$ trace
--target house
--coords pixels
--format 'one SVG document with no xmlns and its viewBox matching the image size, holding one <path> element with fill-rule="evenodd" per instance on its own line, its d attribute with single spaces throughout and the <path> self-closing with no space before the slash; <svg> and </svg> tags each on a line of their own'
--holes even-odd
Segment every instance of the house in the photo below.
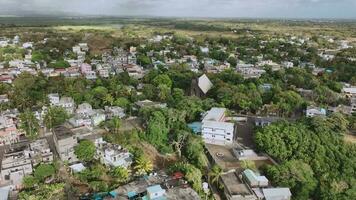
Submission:
<svg viewBox="0 0 356 200">
<path fill-rule="evenodd" d="M 294 63 L 293 62 L 285 61 L 281 63 L 282 67 L 287 68 L 293 68 L 294 67 Z"/>
<path fill-rule="evenodd" d="M 289 188 L 264 188 L 266 189 L 262 189 L 262 190 L 264 197 L 265 200 L 290 200 L 292 195 Z"/>
<path fill-rule="evenodd" d="M 52 93 L 47 95 L 51 106 L 58 106 L 60 101 L 60 98 L 58 93 Z"/>
<path fill-rule="evenodd" d="M 73 162 L 79 161 L 78 160 L 74 152 L 74 148 L 78 143 L 77 138 L 70 129 L 67 128 L 63 126 L 60 126 L 53 129 L 53 138 L 55 146 L 60 158 L 62 161 L 66 161 L 70 163 L 75 163 Z"/>
<path fill-rule="evenodd" d="M 61 97 L 58 105 L 59 106 L 63 107 L 67 112 L 68 114 L 72 114 L 73 113 L 75 108 L 75 104 L 74 100 L 70 97 Z"/>
<path fill-rule="evenodd" d="M 22 47 L 25 49 L 33 48 L 33 42 L 27 42 L 23 43 Z"/>
<path fill-rule="evenodd" d="M 100 109 L 96 109 L 98 110 L 95 110 L 94 116 L 93 114 L 91 117 L 92 126 L 97 126 L 102 122 L 106 120 L 106 116 L 104 110 Z"/>
<path fill-rule="evenodd" d="M 140 109 L 146 107 L 164 108 L 167 107 L 167 104 L 165 103 L 154 102 L 149 100 L 141 100 L 143 101 L 139 101 L 135 102 L 136 107 L 138 107 L 135 109 Z"/>
<path fill-rule="evenodd" d="M 24 150 L 25 146 L 21 145 L 21 146 L 16 147 L 9 150 L 5 152 L 4 156 L 1 163 L 1 176 L 2 180 L 6 181 L 13 185 L 17 187 L 21 187 L 23 177 L 32 173 L 33 171 L 31 160 L 28 154 L 26 154 Z"/>
<path fill-rule="evenodd" d="M 0 95 L 0 104 L 4 103 L 8 103 L 9 101 L 8 95 L 6 94 L 2 94 L 4 95 Z"/>
<path fill-rule="evenodd" d="M 75 54 L 77 54 L 82 51 L 81 50 L 80 46 L 74 46 L 73 45 L 72 50 Z"/>
<path fill-rule="evenodd" d="M 132 156 L 128 151 L 128 150 L 120 146 L 120 145 L 108 143 L 101 138 L 99 138 L 95 140 L 96 152 L 96 156 L 101 162 L 102 163 L 108 166 L 114 167 L 118 167 L 119 166 L 127 168 L 128 167 L 132 164 Z"/>
<path fill-rule="evenodd" d="M 268 179 L 264 176 L 260 176 L 255 174 L 252 170 L 248 169 L 246 169 L 246 170 L 242 172 L 243 178 L 249 185 L 251 187 L 267 187 L 269 183 Z"/>
<path fill-rule="evenodd" d="M 160 185 L 152 185 L 154 186 L 147 187 L 147 194 L 148 200 L 162 200 L 167 199 L 163 196 L 167 193 L 166 192 Z"/>
<path fill-rule="evenodd" d="M 224 108 L 212 108 L 211 110 L 207 112 L 203 118 L 202 123 L 202 131 L 201 129 L 203 139 L 206 143 L 223 145 L 227 144 L 231 144 L 233 143 L 234 133 L 234 124 L 232 123 L 225 122 L 225 117 L 226 109 Z"/>
<path fill-rule="evenodd" d="M 191 87 L 191 95 L 197 96 L 198 97 L 202 97 L 206 96 L 207 92 L 213 87 L 213 85 L 209 78 L 204 74 L 198 78 L 192 80 Z"/>
<path fill-rule="evenodd" d="M 350 108 L 350 113 L 356 113 L 356 86 L 351 86 L 353 87 L 344 87 L 342 91 L 344 95 L 349 101 L 351 107 Z"/>
<path fill-rule="evenodd" d="M 53 161 L 53 153 L 52 153 L 47 140 L 43 138 L 44 139 L 39 139 L 34 141 L 30 143 L 29 148 L 29 154 L 32 160 L 32 165 L 35 166 L 41 163 L 52 163 Z"/>
<path fill-rule="evenodd" d="M 94 114 L 94 112 L 91 105 L 88 103 L 83 103 L 79 105 L 78 106 L 78 107 L 75 112 L 77 115 L 86 116 L 90 116 Z"/>
<path fill-rule="evenodd" d="M 109 70 L 107 69 L 100 69 L 99 71 L 98 69 L 99 76 L 103 78 L 108 78 L 109 76 Z"/>
<path fill-rule="evenodd" d="M 257 200 L 257 198 L 254 194 L 252 190 L 245 184 L 243 182 L 236 173 L 237 172 L 229 172 L 221 175 L 220 180 L 220 181 L 223 185 L 225 198 L 228 200 Z"/>
<path fill-rule="evenodd" d="M 79 43 L 78 45 L 82 51 L 89 51 L 89 48 L 87 43 Z"/>
<path fill-rule="evenodd" d="M 107 119 L 111 119 L 115 117 L 122 118 L 124 118 L 126 116 L 125 111 L 123 108 L 116 106 L 105 106 L 105 111 L 106 117 Z"/>
<path fill-rule="evenodd" d="M 13 116 L 4 113 L 0 115 L 0 146 L 16 143 L 19 141 L 20 135 L 23 133 L 17 129 L 15 121 Z"/>
<path fill-rule="evenodd" d="M 262 127 L 268 126 L 274 122 L 278 121 L 279 119 L 275 117 L 257 117 L 253 120 L 255 121 L 255 126 Z"/>
<path fill-rule="evenodd" d="M 239 149 L 235 148 L 234 147 L 233 152 L 236 158 L 238 158 L 239 161 L 246 160 L 259 160 L 259 156 L 256 154 L 254 150 L 250 149 Z"/>
<path fill-rule="evenodd" d="M 91 118 L 87 117 L 84 117 L 77 115 L 69 119 L 69 122 L 72 126 L 77 127 L 86 126 L 88 127 L 92 125 L 92 121 Z"/>
<path fill-rule="evenodd" d="M 86 63 L 84 63 L 80 66 L 80 70 L 82 74 L 86 74 L 92 71 L 92 66 Z"/>
<path fill-rule="evenodd" d="M 97 79 L 96 72 L 94 71 L 88 71 L 84 73 L 86 79 L 90 80 L 94 80 Z"/>
<path fill-rule="evenodd" d="M 306 116 L 309 117 L 322 116 L 326 116 L 326 109 L 318 107 L 312 106 L 308 106 L 306 110 Z"/>
<path fill-rule="evenodd" d="M 77 164 L 70 165 L 69 168 L 71 169 L 72 173 L 77 173 L 81 172 L 87 168 L 81 163 L 77 163 Z"/>
</svg>

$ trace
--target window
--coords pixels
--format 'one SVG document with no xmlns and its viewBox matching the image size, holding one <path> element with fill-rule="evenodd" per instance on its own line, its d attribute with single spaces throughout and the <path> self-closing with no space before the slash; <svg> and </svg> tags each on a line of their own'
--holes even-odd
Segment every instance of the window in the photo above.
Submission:
<svg viewBox="0 0 356 200">
<path fill-rule="evenodd" d="M 229 140 L 231 139 L 227 138 L 228 141 L 231 141 Z"/>
</svg>

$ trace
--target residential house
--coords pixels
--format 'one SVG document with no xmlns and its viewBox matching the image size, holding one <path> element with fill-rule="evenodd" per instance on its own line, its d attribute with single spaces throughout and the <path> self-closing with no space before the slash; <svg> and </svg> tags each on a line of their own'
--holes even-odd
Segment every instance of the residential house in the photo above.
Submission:
<svg viewBox="0 0 356 200">
<path fill-rule="evenodd" d="M 309 117 L 322 116 L 326 116 L 326 109 L 314 106 L 308 106 L 306 110 L 306 116 Z"/>
<path fill-rule="evenodd" d="M 246 169 L 246 170 L 242 172 L 243 179 L 247 182 L 250 187 L 267 187 L 269 183 L 268 179 L 264 176 L 256 175 L 252 170 L 248 169 Z"/>
<path fill-rule="evenodd" d="M 235 173 L 237 172 L 229 172 L 221 175 L 220 180 L 220 181 L 224 187 L 224 194 L 226 199 L 229 200 L 257 200 L 257 198 L 254 194 L 252 190 L 245 184 L 243 182 L 240 177 Z"/>
<path fill-rule="evenodd" d="M 18 142 L 22 133 L 22 132 L 17 129 L 15 121 L 13 116 L 3 113 L 0 116 L 0 146 L 16 143 Z"/>
<path fill-rule="evenodd" d="M 265 188 L 263 189 L 262 189 L 264 197 L 265 200 L 290 200 L 292 195 L 289 188 Z"/>
<path fill-rule="evenodd" d="M 130 166 L 132 163 L 132 156 L 128 151 L 128 150 L 120 146 L 120 145 L 108 143 L 101 138 L 99 138 L 95 140 L 96 152 L 96 156 L 101 162 L 102 163 L 108 166 L 115 167 L 122 167 L 126 168 Z"/>
<path fill-rule="evenodd" d="M 166 191 L 159 185 L 155 185 L 147 187 L 147 199 L 152 200 L 162 200 L 166 199 L 165 197 Z"/>
<path fill-rule="evenodd" d="M 92 66 L 90 64 L 84 63 L 80 66 L 80 70 L 82 74 L 86 74 L 91 72 L 92 70 Z"/>
<path fill-rule="evenodd" d="M 72 114 L 73 113 L 75 108 L 75 104 L 74 100 L 70 97 L 61 97 L 58 105 L 59 106 L 63 107 L 67 112 L 68 114 Z"/>
<path fill-rule="evenodd" d="M 202 123 L 202 135 L 203 139 L 206 143 L 217 144 L 222 145 L 231 144 L 233 143 L 234 135 L 234 124 L 232 123 L 225 122 L 225 117 L 226 109 L 224 108 L 212 108 L 211 110 L 207 112 L 203 118 Z"/>
<path fill-rule="evenodd" d="M 126 116 L 125 111 L 123 108 L 116 106 L 105 106 L 105 111 L 106 117 L 107 119 L 111 119 L 115 117 L 122 118 L 124 118 Z"/>
<path fill-rule="evenodd" d="M 20 187 L 22 184 L 22 179 L 27 175 L 32 174 L 33 170 L 30 157 L 24 151 L 25 146 L 19 146 L 21 147 L 14 148 L 9 150 L 5 152 L 4 156 L 1 162 L 1 176 L 2 180 L 6 181 L 10 184 L 15 186 L 16 187 Z"/>
<path fill-rule="evenodd" d="M 96 72 L 94 71 L 89 71 L 85 73 L 84 74 L 86 79 L 90 80 L 94 80 L 97 79 Z"/>
<path fill-rule="evenodd" d="M 79 161 L 78 160 L 74 152 L 74 148 L 78 143 L 77 137 L 75 136 L 71 130 L 63 126 L 60 126 L 53 129 L 53 138 L 55 146 L 60 158 L 62 161 L 66 161 L 70 163 L 75 163 L 73 162 Z"/>
<path fill-rule="evenodd" d="M 58 93 L 52 93 L 47 95 L 51 106 L 58 106 L 60 101 L 60 98 Z"/>
<path fill-rule="evenodd" d="M 213 87 L 213 85 L 209 78 L 204 74 L 198 78 L 192 80 L 191 87 L 191 95 L 197 96 L 198 97 L 202 97 L 206 96 L 207 92 Z"/>
<path fill-rule="evenodd" d="M 0 104 L 4 103 L 8 103 L 9 101 L 8 95 L 6 94 L 2 94 L 4 95 L 0 95 Z"/>
<path fill-rule="evenodd" d="M 34 141 L 30 143 L 29 148 L 29 152 L 28 152 L 32 160 L 32 165 L 35 166 L 41 163 L 52 163 L 53 161 L 53 153 L 52 153 L 47 140 L 44 137 L 43 139 L 39 139 Z"/>
<path fill-rule="evenodd" d="M 136 109 L 138 110 L 144 107 L 148 107 L 163 108 L 167 107 L 167 104 L 165 103 L 154 102 L 149 100 L 141 100 L 143 101 L 139 101 L 135 102 Z"/>
<path fill-rule="evenodd" d="M 263 127 L 268 126 L 274 122 L 278 121 L 280 119 L 276 117 L 257 117 L 253 120 L 255 121 L 255 126 Z"/>
</svg>

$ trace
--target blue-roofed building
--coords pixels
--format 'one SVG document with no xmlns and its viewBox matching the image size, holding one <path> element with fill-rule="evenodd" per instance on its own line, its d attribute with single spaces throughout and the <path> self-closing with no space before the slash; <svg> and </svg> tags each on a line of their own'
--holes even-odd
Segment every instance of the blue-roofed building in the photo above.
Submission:
<svg viewBox="0 0 356 200">
<path fill-rule="evenodd" d="M 127 193 L 128 198 L 131 199 L 135 199 L 138 195 L 135 191 L 131 191 Z"/>
<path fill-rule="evenodd" d="M 195 122 L 188 124 L 188 127 L 196 134 L 201 133 L 202 127 L 202 123 L 200 122 Z"/>
<path fill-rule="evenodd" d="M 165 195 L 166 191 L 159 185 L 154 185 L 147 188 L 147 196 L 149 200 L 164 200 L 166 199 L 164 195 Z"/>
</svg>

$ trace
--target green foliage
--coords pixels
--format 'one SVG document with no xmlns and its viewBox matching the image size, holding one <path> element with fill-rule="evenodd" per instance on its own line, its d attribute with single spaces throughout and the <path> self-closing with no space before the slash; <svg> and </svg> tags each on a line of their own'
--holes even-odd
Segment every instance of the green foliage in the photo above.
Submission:
<svg viewBox="0 0 356 200">
<path fill-rule="evenodd" d="M 142 175 L 146 174 L 152 171 L 153 169 L 153 165 L 151 161 L 146 157 L 145 156 L 141 156 L 139 157 L 135 160 L 135 164 L 134 169 L 135 169 L 137 174 Z"/>
<path fill-rule="evenodd" d="M 163 147 L 165 147 L 168 141 L 168 134 L 169 130 L 166 124 L 166 119 L 162 112 L 158 111 L 154 111 L 156 112 L 153 112 L 149 119 L 147 127 L 146 137 L 148 142 L 152 144 L 157 148 L 160 149 Z"/>
<path fill-rule="evenodd" d="M 326 118 L 315 117 L 310 119 L 293 123 L 287 122 L 279 122 L 264 128 L 256 133 L 256 142 L 258 149 L 266 152 L 278 161 L 282 162 L 281 166 L 270 169 L 269 173 L 273 179 L 278 183 L 292 187 L 293 195 L 300 199 L 305 199 L 309 197 L 314 197 L 318 199 L 348 199 L 355 189 L 354 185 L 355 179 L 354 173 L 356 169 L 356 166 L 353 164 L 356 160 L 355 146 L 351 146 L 344 143 L 342 136 L 346 130 L 348 123 L 339 113 Z"/>
<path fill-rule="evenodd" d="M 190 184 L 191 184 L 193 189 L 198 192 L 202 191 L 202 174 L 200 170 L 193 165 L 192 165 L 188 163 L 176 163 L 169 169 L 172 171 L 179 171 L 185 174 L 185 177 Z"/>
<path fill-rule="evenodd" d="M 22 181 L 23 185 L 24 188 L 28 189 L 33 188 L 38 184 L 39 184 L 39 180 L 33 176 L 29 175 L 30 176 L 25 176 Z"/>
<path fill-rule="evenodd" d="M 203 142 L 201 138 L 202 137 L 199 137 L 191 135 L 188 139 L 187 138 L 186 144 L 183 150 L 183 155 L 195 166 L 200 169 L 204 169 L 207 166 L 208 162 L 208 161 L 205 155 L 204 150 Z"/>
<path fill-rule="evenodd" d="M 67 120 L 69 119 L 69 115 L 66 110 L 62 107 L 50 107 L 44 117 L 44 123 L 47 128 L 50 129 L 54 127 L 58 126 L 62 124 Z"/>
<path fill-rule="evenodd" d="M 78 159 L 87 162 L 89 162 L 93 160 L 96 150 L 94 143 L 88 140 L 83 140 L 81 141 L 80 141 L 79 145 L 78 145 L 74 147 L 75 153 Z"/>
<path fill-rule="evenodd" d="M 126 183 L 129 179 L 130 174 L 129 170 L 123 167 L 116 167 L 112 170 L 112 174 L 117 180 L 117 182 L 122 183 Z"/>
<path fill-rule="evenodd" d="M 25 112 L 21 113 L 19 117 L 20 119 L 20 129 L 24 130 L 26 135 L 27 136 L 31 138 L 36 138 L 38 134 L 39 130 L 39 122 L 36 118 L 34 114 L 31 110 L 27 109 L 26 108 Z"/>
<path fill-rule="evenodd" d="M 154 78 L 152 83 L 156 86 L 162 85 L 166 85 L 169 88 L 173 87 L 172 86 L 172 81 L 169 76 L 165 74 L 160 74 L 162 75 L 159 75 Z"/>
<path fill-rule="evenodd" d="M 102 181 L 91 181 L 93 182 L 89 182 L 89 185 L 91 189 L 95 192 L 104 192 L 108 190 L 108 184 L 106 182 Z"/>
<path fill-rule="evenodd" d="M 208 175 L 210 183 L 215 184 L 219 187 L 219 180 L 223 172 L 223 171 L 219 166 L 215 164 L 211 169 L 211 170 Z"/>
<path fill-rule="evenodd" d="M 66 68 L 70 67 L 70 65 L 67 61 L 63 60 L 57 60 L 57 61 L 50 63 L 49 62 L 49 67 L 52 68 Z"/>
<path fill-rule="evenodd" d="M 36 168 L 34 172 L 34 177 L 38 180 L 42 182 L 43 181 L 47 178 L 54 175 L 55 173 L 55 167 L 54 169 L 53 165 L 47 164 L 41 164 L 37 167 Z"/>
<path fill-rule="evenodd" d="M 147 67 L 151 65 L 151 59 L 147 56 L 143 55 L 139 55 L 137 58 L 137 63 L 144 67 Z"/>
<path fill-rule="evenodd" d="M 292 160 L 277 166 L 272 166 L 267 169 L 267 173 L 268 177 L 270 177 L 272 181 L 280 186 L 286 187 L 290 188 L 293 194 L 293 199 L 307 199 L 312 196 L 317 185 L 317 181 L 315 177 L 314 178 L 314 173 L 311 167 L 307 164 L 302 161 L 298 160 Z"/>
<path fill-rule="evenodd" d="M 34 200 L 39 200 L 64 199 L 64 188 L 65 184 L 63 183 L 56 183 L 54 184 L 42 184 L 38 187 L 36 189 L 28 190 L 24 190 L 20 192 L 18 197 L 19 199 Z"/>
</svg>

